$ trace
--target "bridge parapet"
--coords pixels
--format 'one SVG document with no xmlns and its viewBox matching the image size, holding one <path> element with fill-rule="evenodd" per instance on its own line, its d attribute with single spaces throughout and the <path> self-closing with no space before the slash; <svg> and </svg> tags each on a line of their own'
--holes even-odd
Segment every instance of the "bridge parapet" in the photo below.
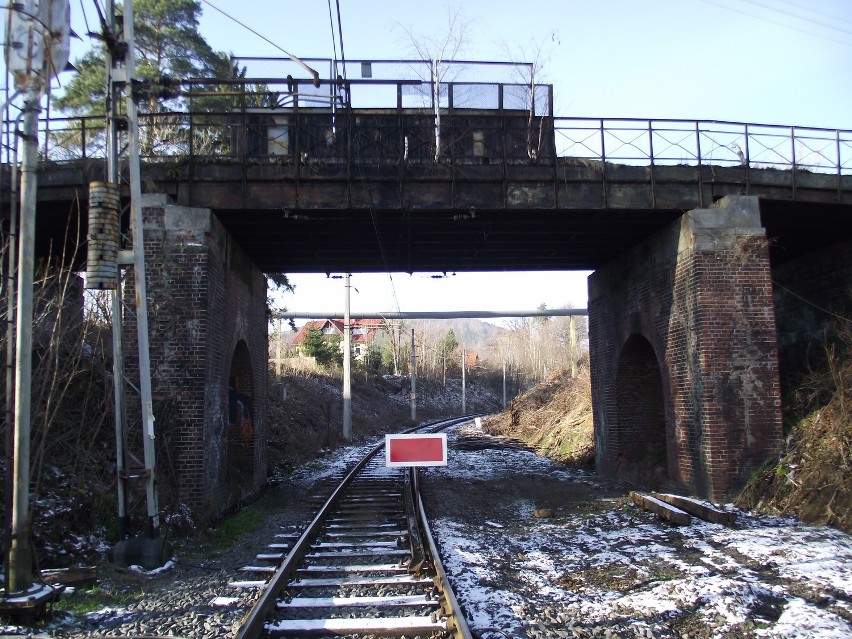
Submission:
<svg viewBox="0 0 852 639">
<path fill-rule="evenodd" d="M 562 208 L 684 208 L 708 205 L 723 195 L 742 194 L 774 198 L 835 203 L 852 203 L 852 131 L 790 127 L 711 121 L 529 117 L 529 111 L 500 109 L 441 109 L 439 126 L 429 108 L 341 109 L 322 107 L 268 109 L 254 106 L 243 111 L 148 114 L 141 117 L 143 163 L 172 182 L 207 182 L 223 173 L 245 183 L 256 179 L 331 180 L 357 181 L 367 179 L 495 183 L 494 192 L 503 194 L 498 203 L 480 202 L 477 207 L 510 208 L 517 204 Z M 103 160 L 102 119 L 82 117 L 42 120 L 43 153 L 61 182 L 61 166 L 77 167 Z M 624 195 L 641 192 L 640 201 Z M 206 207 L 206 202 L 183 202 Z M 558 195 L 568 189 L 572 197 Z M 520 191 L 510 184 L 520 182 Z"/>
<path fill-rule="evenodd" d="M 678 166 L 742 169 L 747 189 L 752 170 L 790 171 L 792 190 L 810 174 L 833 175 L 836 193 L 845 191 L 844 177 L 852 175 L 852 131 L 710 120 L 554 117 L 552 85 L 536 83 L 533 64 L 501 62 L 397 60 L 351 60 L 346 62 L 306 57 L 302 65 L 290 59 L 234 57 L 231 62 L 239 77 L 180 80 L 180 108 L 140 114 L 141 159 L 150 163 L 236 162 L 365 164 L 379 162 L 401 166 L 420 163 L 449 164 L 507 164 L 560 165 L 566 161 L 649 167 Z M 41 156 L 54 163 L 105 158 L 104 117 L 41 118 Z"/>
<path fill-rule="evenodd" d="M 726 195 L 755 195 L 776 200 L 852 204 L 852 132 L 807 130 L 806 141 L 834 139 L 835 157 L 823 150 L 808 164 L 791 161 L 777 151 L 762 154 L 760 161 L 739 163 L 731 159 L 731 144 L 700 151 L 718 123 L 667 121 L 663 132 L 634 120 L 635 129 L 606 129 L 607 121 L 576 118 L 539 119 L 531 124 L 524 112 L 468 110 L 443 114 L 441 161 L 435 162 L 435 127 L 432 115 L 420 110 L 353 109 L 342 113 L 315 108 L 269 112 L 256 111 L 223 116 L 222 147 L 209 148 L 205 154 L 169 152 L 152 146 L 143 161 L 143 173 L 158 191 L 172 194 L 181 205 L 231 209 L 301 208 L 466 209 L 683 209 L 705 206 Z M 90 180 L 102 179 L 102 160 L 86 156 L 86 160 L 54 162 L 42 165 L 41 200 L 65 199 L 69 189 L 84 187 Z M 693 147 L 681 139 L 679 148 L 695 152 L 677 157 L 672 149 L 658 151 L 662 133 L 689 129 Z M 195 113 L 149 116 L 148 124 L 168 117 L 175 128 L 198 129 Z M 622 142 L 627 134 L 644 136 L 627 145 Z M 791 148 L 804 143 L 794 136 L 786 140 Z M 594 134 L 598 147 L 580 139 Z M 743 136 L 754 126 L 743 125 Z M 782 134 L 776 130 L 766 142 Z M 208 125 L 214 115 L 204 114 Z"/>
</svg>

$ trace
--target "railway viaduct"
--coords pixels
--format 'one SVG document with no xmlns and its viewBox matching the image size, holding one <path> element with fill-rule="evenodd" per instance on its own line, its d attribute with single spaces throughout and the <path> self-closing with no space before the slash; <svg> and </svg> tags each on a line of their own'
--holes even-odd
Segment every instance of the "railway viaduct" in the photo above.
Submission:
<svg viewBox="0 0 852 639">
<path fill-rule="evenodd" d="M 696 495 L 722 500 L 735 494 L 763 462 L 782 448 L 781 398 L 836 317 L 852 317 L 852 160 L 852 133 L 728 123 L 553 118 L 546 86 L 536 108 L 510 105 L 510 86 L 496 83 L 494 104 L 482 109 L 452 103 L 465 87 L 447 84 L 448 101 L 437 110 L 407 107 L 400 96 L 392 108 L 304 106 L 297 100 L 271 107 L 232 109 L 215 119 L 210 113 L 179 115 L 190 133 L 215 125 L 227 131 L 227 151 L 187 150 L 142 158 L 143 194 L 153 383 L 159 435 L 167 440 L 179 498 L 213 517 L 265 482 L 267 356 L 266 273 L 589 270 L 589 318 L 597 470 L 606 476 L 666 481 Z M 85 142 L 74 157 L 42 163 L 39 176 L 38 240 L 41 251 L 63 234 L 75 201 L 85 210 L 89 184 L 103 179 L 104 161 L 87 155 Z M 246 432 L 229 425 L 229 380 L 253 402 L 253 430 Z M 64 125 L 83 134 L 86 123 L 82 120 Z"/>
</svg>

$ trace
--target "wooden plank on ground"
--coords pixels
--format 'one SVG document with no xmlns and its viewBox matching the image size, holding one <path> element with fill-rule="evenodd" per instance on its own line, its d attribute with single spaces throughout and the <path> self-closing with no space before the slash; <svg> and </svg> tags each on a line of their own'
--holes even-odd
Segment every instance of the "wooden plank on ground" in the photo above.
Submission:
<svg viewBox="0 0 852 639">
<path fill-rule="evenodd" d="M 39 573 L 44 584 L 55 585 L 61 584 L 66 586 L 81 587 L 94 586 L 97 582 L 97 571 L 95 567 L 74 567 L 72 568 L 47 570 L 43 570 Z"/>
<path fill-rule="evenodd" d="M 669 494 L 663 494 L 652 492 L 651 495 L 660 500 L 677 507 L 695 516 L 708 521 L 728 526 L 733 526 L 736 518 L 736 514 L 732 512 L 724 511 L 691 498 Z"/>
<path fill-rule="evenodd" d="M 651 496 L 632 491 L 630 491 L 630 497 L 633 503 L 654 513 L 666 520 L 678 525 L 689 525 L 691 522 L 691 517 L 688 513 Z"/>
</svg>

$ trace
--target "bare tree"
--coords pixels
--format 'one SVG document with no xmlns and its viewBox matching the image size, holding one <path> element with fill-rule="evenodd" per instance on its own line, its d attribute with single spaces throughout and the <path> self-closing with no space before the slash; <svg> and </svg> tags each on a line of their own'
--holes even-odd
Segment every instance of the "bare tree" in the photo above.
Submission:
<svg viewBox="0 0 852 639">
<path fill-rule="evenodd" d="M 415 32 L 413 28 L 397 23 L 405 35 L 410 55 L 429 65 L 428 73 L 423 73 L 426 69 L 422 67 L 413 69 L 415 76 L 431 88 L 431 96 L 423 94 L 424 102 L 432 104 L 435 116 L 435 141 L 434 158 L 435 162 L 440 161 L 442 152 L 441 133 L 441 109 L 447 98 L 447 82 L 451 82 L 463 72 L 464 65 L 453 64 L 467 50 L 472 21 L 465 18 L 460 8 L 449 3 L 446 6 L 446 25 L 444 29 L 425 34 Z"/>
<path fill-rule="evenodd" d="M 528 101 L 523 105 L 529 112 L 527 131 L 527 150 L 529 158 L 534 161 L 541 155 L 544 130 L 542 123 L 545 115 L 554 115 L 542 113 L 536 128 L 536 113 L 542 112 L 541 105 L 536 104 L 537 90 L 538 86 L 548 81 L 548 68 L 552 59 L 554 48 L 561 44 L 557 30 L 553 30 L 540 39 L 531 39 L 525 44 L 510 44 L 504 40 L 502 44 L 502 50 L 506 58 L 510 60 L 522 60 L 526 62 L 512 68 L 517 75 L 518 81 L 528 86 L 529 90 L 524 95 L 524 99 Z"/>
<path fill-rule="evenodd" d="M 42 493 L 47 478 L 61 475 L 63 484 L 72 494 L 81 486 L 97 484 L 99 480 L 111 482 L 111 477 L 91 477 L 92 468 L 105 468 L 104 453 L 114 455 L 114 448 L 104 449 L 104 444 L 110 442 L 113 429 L 111 363 L 111 341 L 109 307 L 100 296 L 84 291 L 81 277 L 62 265 L 73 262 L 72 256 L 62 255 L 40 265 L 34 285 L 32 400 L 31 473 L 34 499 Z M 0 349 L 5 351 L 8 346 L 5 333 L 0 338 Z M 8 309 L 4 303 L 0 310 L 5 319 Z"/>
</svg>

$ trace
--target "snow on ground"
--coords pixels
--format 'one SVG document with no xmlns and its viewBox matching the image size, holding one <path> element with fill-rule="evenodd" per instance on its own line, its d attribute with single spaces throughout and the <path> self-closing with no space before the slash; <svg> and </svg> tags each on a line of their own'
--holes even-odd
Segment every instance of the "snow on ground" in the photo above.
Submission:
<svg viewBox="0 0 852 639">
<path fill-rule="evenodd" d="M 574 630 L 565 636 L 593 636 L 607 628 L 613 636 L 677 637 L 852 638 L 852 537 L 831 528 L 807 526 L 791 518 L 768 517 L 737 511 L 737 523 L 731 528 L 694 519 L 691 525 L 678 528 L 631 504 L 623 488 L 608 486 L 588 473 L 568 471 L 533 453 L 512 449 L 458 450 L 451 435 L 448 467 L 421 469 L 428 494 L 426 501 L 447 569 L 473 630 L 484 636 L 560 636 L 556 630 Z M 535 518 L 532 510 L 543 503 L 555 507 L 554 518 Z"/>
<path fill-rule="evenodd" d="M 692 639 L 726 638 L 785 639 L 839 639 L 852 637 L 852 537 L 831 528 L 807 526 L 791 518 L 765 517 L 737 510 L 737 525 L 730 528 L 693 519 L 691 526 L 675 527 L 631 504 L 623 487 L 611 485 L 588 472 L 569 470 L 533 453 L 504 447 L 469 450 L 457 448 L 458 434 L 450 434 L 449 466 L 421 469 L 426 502 L 447 570 L 473 629 L 483 639 L 502 637 L 632 637 Z M 103 609 L 87 615 L 86 627 L 124 629 L 138 623 L 145 610 L 174 610 L 156 628 L 195 628 L 194 604 L 220 594 L 218 573 L 201 566 L 203 577 L 173 576 L 164 589 L 146 589 L 145 600 L 125 609 Z M 376 441 L 333 451 L 294 472 L 288 491 L 322 482 L 355 463 Z M 225 613 L 215 612 L 202 621 L 210 630 L 178 633 L 182 636 L 223 636 L 218 629 L 234 623 Z M 75 621 L 56 621 L 63 637 L 92 636 Z M 543 507 L 553 510 L 553 518 L 536 518 L 535 513 Z M 219 558 L 215 566 L 244 563 Z M 482 436 L 471 424 L 463 432 Z M 256 546 L 253 540 L 243 541 L 247 549 Z M 16 630 L 0 626 L 0 635 Z"/>
</svg>

